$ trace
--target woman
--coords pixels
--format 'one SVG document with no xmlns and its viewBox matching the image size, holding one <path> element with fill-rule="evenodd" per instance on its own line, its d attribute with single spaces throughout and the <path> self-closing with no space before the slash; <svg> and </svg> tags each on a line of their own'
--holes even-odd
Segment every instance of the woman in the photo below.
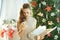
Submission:
<svg viewBox="0 0 60 40">
<path fill-rule="evenodd" d="M 36 27 L 36 22 L 35 18 L 32 17 L 31 9 L 29 4 L 25 3 L 23 6 L 23 7 L 20 12 L 20 16 L 18 21 L 17 24 L 18 33 L 20 37 L 20 40 L 31 40 L 28 36 L 30 32 L 32 32 Z"/>
</svg>

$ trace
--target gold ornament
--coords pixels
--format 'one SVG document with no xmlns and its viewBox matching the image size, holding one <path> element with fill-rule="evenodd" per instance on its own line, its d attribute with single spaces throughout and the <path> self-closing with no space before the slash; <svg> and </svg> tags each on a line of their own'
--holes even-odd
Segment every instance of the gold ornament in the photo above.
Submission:
<svg viewBox="0 0 60 40">
<path fill-rule="evenodd" d="M 36 15 L 38 15 L 42 17 L 43 15 L 44 14 L 40 12 Z"/>
<path fill-rule="evenodd" d="M 48 21 L 48 25 L 52 25 L 54 23 L 52 21 Z"/>
</svg>

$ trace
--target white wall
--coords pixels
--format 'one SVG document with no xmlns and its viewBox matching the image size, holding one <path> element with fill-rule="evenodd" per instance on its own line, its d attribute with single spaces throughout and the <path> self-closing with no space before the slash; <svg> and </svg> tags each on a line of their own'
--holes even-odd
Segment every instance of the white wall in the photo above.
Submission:
<svg viewBox="0 0 60 40">
<path fill-rule="evenodd" d="M 28 0 L 3 0 L 3 5 L 1 13 L 1 18 L 4 19 L 9 19 L 7 20 L 13 19 L 17 19 L 19 14 L 20 9 L 24 3 L 28 3 Z"/>
<path fill-rule="evenodd" d="M 17 11 L 18 15 L 16 16 L 18 16 L 21 8 L 22 8 L 23 4 L 25 3 L 29 3 L 28 0 L 18 0 L 17 3 Z M 17 18 L 18 18 L 18 17 L 17 17 Z"/>
</svg>

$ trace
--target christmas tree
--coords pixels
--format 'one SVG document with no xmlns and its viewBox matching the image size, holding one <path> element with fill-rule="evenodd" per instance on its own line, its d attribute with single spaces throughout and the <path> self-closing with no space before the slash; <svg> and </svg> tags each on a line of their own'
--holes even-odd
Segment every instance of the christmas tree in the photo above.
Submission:
<svg viewBox="0 0 60 40">
<path fill-rule="evenodd" d="M 33 15 L 33 17 L 35 17 L 37 21 L 37 27 L 41 25 L 41 26 L 46 25 L 47 28 L 52 28 L 58 25 L 56 24 L 59 22 L 57 17 L 57 13 L 60 11 L 56 8 L 56 1 L 54 0 L 32 0 L 31 3 Z"/>
</svg>

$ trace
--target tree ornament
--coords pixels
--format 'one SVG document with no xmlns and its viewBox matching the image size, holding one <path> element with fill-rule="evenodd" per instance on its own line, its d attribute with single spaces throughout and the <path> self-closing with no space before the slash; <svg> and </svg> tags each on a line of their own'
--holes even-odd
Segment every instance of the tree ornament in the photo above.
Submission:
<svg viewBox="0 0 60 40">
<path fill-rule="evenodd" d="M 39 3 L 39 7 L 41 7 L 41 3 Z"/>
<path fill-rule="evenodd" d="M 4 37 L 4 34 L 6 31 L 4 28 L 1 32 L 1 37 Z"/>
<path fill-rule="evenodd" d="M 44 9 L 48 12 L 52 11 L 51 10 L 51 7 L 49 6 L 48 6 Z"/>
<path fill-rule="evenodd" d="M 42 5 L 46 5 L 46 2 L 44 1 L 40 3 L 44 4 Z"/>
<path fill-rule="evenodd" d="M 48 25 L 52 25 L 54 23 L 52 21 L 48 21 Z"/>
<path fill-rule="evenodd" d="M 40 12 L 36 15 L 38 15 L 42 17 L 43 15 L 44 14 Z"/>
<path fill-rule="evenodd" d="M 55 3 L 53 7 L 56 7 Z"/>
<path fill-rule="evenodd" d="M 10 29 L 8 33 L 9 38 L 12 38 L 13 36 L 14 30 L 12 29 Z"/>
<path fill-rule="evenodd" d="M 46 19 L 44 18 L 43 17 L 42 22 L 46 22 Z"/>
<path fill-rule="evenodd" d="M 55 12 L 54 14 L 52 11 L 51 16 L 55 16 Z"/>
<path fill-rule="evenodd" d="M 56 40 L 57 40 L 58 36 L 59 35 L 55 35 L 54 38 Z"/>
<path fill-rule="evenodd" d="M 60 10 L 59 9 L 56 9 L 58 13 Z"/>
<path fill-rule="evenodd" d="M 35 7 L 36 6 L 36 2 L 34 1 L 31 2 L 32 7 Z"/>
</svg>

